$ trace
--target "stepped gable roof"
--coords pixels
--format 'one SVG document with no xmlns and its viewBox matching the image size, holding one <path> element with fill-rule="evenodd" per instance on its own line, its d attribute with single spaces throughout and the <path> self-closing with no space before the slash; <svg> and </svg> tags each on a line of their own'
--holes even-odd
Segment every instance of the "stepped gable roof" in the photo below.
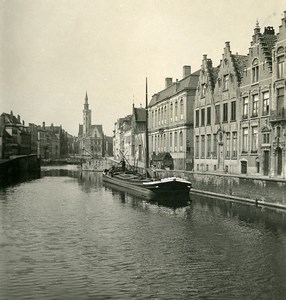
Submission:
<svg viewBox="0 0 286 300">
<path fill-rule="evenodd" d="M 196 89 L 197 87 L 199 77 L 200 73 L 200 70 L 197 71 L 179 81 L 175 82 L 171 85 L 165 89 L 153 95 L 149 104 L 149 107 L 155 105 L 155 104 L 173 96 L 182 91 L 188 88 L 192 88 Z"/>
<path fill-rule="evenodd" d="M 243 76 L 243 72 L 245 69 L 247 65 L 248 58 L 247 55 L 241 55 L 235 54 L 237 55 L 231 55 L 232 57 L 233 62 L 238 79 L 238 80 L 240 83 Z"/>
<path fill-rule="evenodd" d="M 136 123 L 137 122 L 145 122 L 146 120 L 146 112 L 145 108 L 134 108 L 134 114 Z"/>
<path fill-rule="evenodd" d="M 214 88 L 218 75 L 219 71 L 219 66 L 217 67 L 213 67 L 211 58 L 206 60 L 207 67 L 207 71 L 209 75 L 210 85 L 211 83 L 212 88 Z"/>
</svg>

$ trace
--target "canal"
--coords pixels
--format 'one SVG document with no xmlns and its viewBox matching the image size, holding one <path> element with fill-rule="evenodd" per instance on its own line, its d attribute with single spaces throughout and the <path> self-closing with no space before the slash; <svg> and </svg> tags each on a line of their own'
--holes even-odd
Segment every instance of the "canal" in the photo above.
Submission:
<svg viewBox="0 0 286 300">
<path fill-rule="evenodd" d="M 213 200 L 201 197 L 193 198 L 190 204 L 184 207 L 174 208 L 152 204 L 121 191 L 114 190 L 103 185 L 100 173 L 81 173 L 74 169 L 61 169 L 43 169 L 40 176 L 27 176 L 14 183 L 10 183 L 0 187 L 0 299 L 256 299 L 285 299 L 286 291 L 286 212 L 220 200 Z"/>
</svg>

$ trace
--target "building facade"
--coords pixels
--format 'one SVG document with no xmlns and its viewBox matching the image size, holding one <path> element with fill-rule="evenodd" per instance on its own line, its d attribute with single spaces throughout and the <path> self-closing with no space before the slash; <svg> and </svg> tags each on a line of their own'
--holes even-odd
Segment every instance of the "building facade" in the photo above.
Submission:
<svg viewBox="0 0 286 300">
<path fill-rule="evenodd" d="M 174 163 L 174 169 L 183 170 L 193 170 L 193 159 L 194 155 L 193 150 L 193 114 L 195 94 L 199 77 L 199 71 L 191 74 L 191 66 L 183 66 L 183 79 L 179 81 L 173 82 L 171 78 L 165 78 L 165 89 L 153 95 L 148 108 L 148 117 L 149 145 L 150 154 L 153 153 L 157 155 L 160 153 L 168 152 L 170 153 Z"/>
<path fill-rule="evenodd" d="M 271 134 L 271 149 L 269 149 L 271 162 L 270 175 L 273 177 L 281 177 L 286 178 L 286 133 L 286 114 L 285 83 L 286 77 L 285 66 L 286 44 L 286 11 L 284 11 L 284 16 L 277 35 L 277 39 L 273 49 L 273 71 L 272 84 L 273 88 L 272 93 L 272 100 L 270 104 L 270 122 L 272 131 Z"/>
<path fill-rule="evenodd" d="M 91 116 L 92 111 L 89 109 L 88 96 L 86 92 L 84 107 L 83 112 L 83 124 L 79 125 L 78 141 L 79 145 L 79 154 L 85 156 L 89 156 L 99 158 L 101 158 L 103 154 L 103 139 L 104 137 L 102 125 L 92 125 L 92 121 Z"/>
<path fill-rule="evenodd" d="M 239 173 L 244 174 L 263 175 L 270 176 L 271 156 L 271 146 L 270 142 L 272 138 L 272 134 L 271 125 L 269 121 L 270 111 L 270 104 L 273 100 L 272 81 L 273 72 L 272 65 L 272 49 L 275 45 L 276 37 L 273 27 L 265 27 L 264 33 L 260 33 L 260 28 L 257 22 L 252 39 L 248 55 L 247 65 L 244 71 L 240 91 L 241 96 L 240 101 L 240 148 Z"/>
</svg>

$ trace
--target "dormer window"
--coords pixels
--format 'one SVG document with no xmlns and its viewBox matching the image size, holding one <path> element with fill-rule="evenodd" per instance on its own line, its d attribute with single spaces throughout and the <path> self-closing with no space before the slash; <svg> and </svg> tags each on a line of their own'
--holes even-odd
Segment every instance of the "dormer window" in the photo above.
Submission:
<svg viewBox="0 0 286 300">
<path fill-rule="evenodd" d="M 206 84 L 204 84 L 206 83 L 202 84 L 202 89 L 201 96 L 204 97 L 205 97 L 206 93 Z"/>
<path fill-rule="evenodd" d="M 277 78 L 280 79 L 278 78 L 283 78 L 284 72 L 284 59 L 285 61 L 284 52 L 284 48 L 282 47 L 280 47 L 277 52 Z"/>
<path fill-rule="evenodd" d="M 252 83 L 254 83 L 258 82 L 259 78 L 259 70 L 258 59 L 255 59 L 252 64 Z"/>
<path fill-rule="evenodd" d="M 229 74 L 225 75 L 223 77 L 223 90 L 228 90 L 229 88 L 229 76 L 230 78 Z"/>
</svg>

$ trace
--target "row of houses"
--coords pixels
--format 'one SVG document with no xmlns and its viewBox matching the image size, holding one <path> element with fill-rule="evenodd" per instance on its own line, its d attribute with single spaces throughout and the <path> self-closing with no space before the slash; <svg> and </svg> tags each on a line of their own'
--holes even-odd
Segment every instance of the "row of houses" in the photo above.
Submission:
<svg viewBox="0 0 286 300">
<path fill-rule="evenodd" d="M 0 115 L 0 159 L 8 159 L 14 156 L 23 155 L 36 154 L 39 158 L 46 159 L 53 159 L 66 158 L 69 154 L 73 154 L 77 152 L 75 137 L 69 134 L 60 126 L 55 126 L 52 124 L 47 127 L 43 121 L 42 126 L 30 123 L 26 126 L 24 121 L 21 122 L 20 115 L 14 116 L 12 110 L 9 115 L 7 112 Z"/>
<path fill-rule="evenodd" d="M 247 55 L 232 54 L 230 42 L 226 42 L 219 65 L 214 67 L 212 60 L 203 54 L 201 70 L 191 72 L 191 66 L 183 66 L 183 79 L 174 81 L 170 78 L 165 78 L 165 88 L 151 97 L 148 107 L 149 157 L 155 154 L 169 153 L 173 160 L 173 169 L 209 172 L 221 172 L 233 174 L 248 174 L 273 177 L 286 177 L 286 157 L 285 153 L 286 131 L 285 93 L 286 75 L 285 71 L 286 35 L 286 11 L 276 35 L 274 28 L 270 26 L 264 28 L 263 33 L 257 21 Z M 117 159 L 120 155 L 119 150 L 132 158 L 138 159 L 142 150 L 137 149 L 135 144 L 136 134 L 131 121 L 134 117 L 134 107 L 132 115 L 119 119 L 115 124 L 114 137 L 114 155 Z"/>
</svg>

